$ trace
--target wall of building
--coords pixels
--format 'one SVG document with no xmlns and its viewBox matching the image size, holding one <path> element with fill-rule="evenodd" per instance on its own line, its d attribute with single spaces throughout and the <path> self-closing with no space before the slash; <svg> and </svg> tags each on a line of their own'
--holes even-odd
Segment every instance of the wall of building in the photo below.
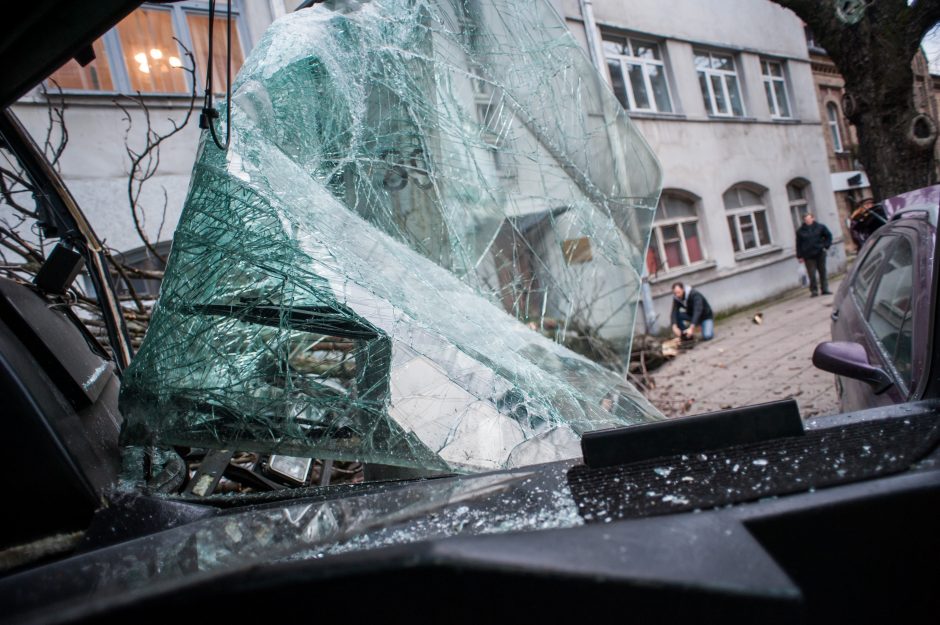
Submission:
<svg viewBox="0 0 940 625">
<path fill-rule="evenodd" d="M 37 141 L 43 144 L 49 127 L 49 107 L 65 105 L 64 120 L 68 133 L 68 144 L 60 159 L 60 173 L 82 208 L 89 215 L 99 237 L 114 250 L 125 251 L 143 245 L 136 232 L 128 197 L 129 156 L 119 148 L 124 144 L 138 152 L 145 146 L 147 125 L 143 108 L 120 93 L 68 91 L 61 97 L 50 84 L 48 96 L 39 87 L 22 98 L 12 109 Z M 143 228 L 153 242 L 170 239 L 181 212 L 198 146 L 199 137 L 198 118 L 202 100 L 198 99 L 191 117 L 183 130 L 161 144 L 157 174 L 143 186 L 140 201 Z M 245 57 L 276 16 L 283 13 L 282 0 L 264 2 L 236 0 L 235 8 L 240 14 L 236 25 Z M 189 97 L 182 95 L 143 96 L 154 131 L 162 133 L 172 129 L 172 123 L 182 124 L 187 114 Z M 57 129 L 52 136 L 54 142 L 58 140 Z M 199 3 L 189 3 L 199 9 Z"/>
<path fill-rule="evenodd" d="M 747 305 L 799 285 L 799 271 L 794 255 L 794 236 L 786 185 L 796 177 L 808 181 L 812 209 L 838 238 L 830 267 L 836 271 L 844 265 L 839 224 L 829 174 L 824 128 L 802 25 L 794 15 L 767 0 L 724 0 L 705 3 L 695 0 L 596 0 L 592 3 L 599 28 L 607 32 L 645 37 L 661 44 L 673 109 L 669 114 L 634 113 L 633 118 L 663 164 L 665 187 L 689 192 L 698 198 L 699 233 L 706 253 L 703 262 L 658 273 L 649 280 L 657 312 L 666 320 L 670 305 L 669 284 L 678 280 L 700 286 L 718 311 Z M 140 246 L 127 202 L 129 158 L 113 148 L 126 140 L 131 147 L 142 147 L 146 127 L 140 107 L 127 106 L 132 123 L 128 133 L 125 113 L 113 104 L 119 93 L 70 93 L 65 96 L 70 145 L 61 161 L 62 174 L 104 240 L 116 251 Z M 140 201 L 145 209 L 144 228 L 151 240 L 169 239 L 183 204 L 200 134 L 195 117 L 186 128 L 163 145 L 158 175 L 146 184 Z M 694 48 L 706 48 L 734 55 L 746 114 L 735 119 L 709 116 L 700 90 L 693 54 Z M 759 250 L 735 254 L 721 194 L 738 182 L 763 187 L 772 243 Z M 291 2 L 272 0 L 265 2 L 240 2 L 239 32 L 246 55 L 274 18 L 283 13 Z M 761 74 L 761 59 L 770 59 L 784 66 L 792 116 L 784 121 L 771 118 Z M 154 128 L 164 131 L 186 114 L 186 97 L 146 96 Z M 37 90 L 23 99 L 14 109 L 41 142 L 48 123 L 48 98 Z M 579 0 L 551 0 L 587 51 L 588 41 Z"/>
<path fill-rule="evenodd" d="M 850 255 L 858 251 L 849 231 L 850 216 L 860 200 L 871 196 L 869 183 L 856 156 L 858 145 L 857 130 L 842 113 L 842 100 L 844 92 L 844 80 L 838 69 L 822 48 L 810 39 L 809 49 L 818 107 L 822 121 L 823 133 L 834 192 L 834 199 L 839 219 L 839 228 L 845 241 L 845 248 Z M 929 115 L 935 120 L 940 120 L 940 78 L 930 75 L 927 59 L 921 50 L 914 58 L 912 64 L 914 75 L 914 101 L 917 109 Z M 838 139 L 835 135 L 830 110 L 834 113 Z M 935 158 L 937 165 L 937 178 L 940 179 L 940 158 Z M 940 155 L 940 143 L 934 146 L 935 156 Z"/>
<path fill-rule="evenodd" d="M 811 209 L 841 243 L 839 219 L 833 202 L 825 151 L 822 147 L 818 126 L 747 123 L 735 125 L 730 123 L 663 122 L 645 119 L 636 121 L 665 166 L 664 188 L 687 191 L 699 197 L 700 231 L 706 260 L 702 267 L 692 267 L 650 276 L 650 282 L 659 313 L 671 306 L 669 287 L 675 281 L 712 285 L 709 291 L 718 291 L 713 305 L 716 311 L 741 307 L 800 285 L 795 256 L 795 231 L 786 187 L 792 180 L 808 180 Z M 767 189 L 764 195 L 770 227 L 771 245 L 765 249 L 741 253 L 734 252 L 722 195 L 732 186 L 741 182 L 756 184 Z M 837 269 L 844 265 L 844 255 L 837 243 L 830 268 Z"/>
<path fill-rule="evenodd" d="M 666 38 L 722 47 L 733 43 L 736 47 L 782 56 L 806 57 L 806 44 L 801 23 L 791 12 L 768 0 L 712 0 L 706 3 L 699 0 L 633 0 L 629 2 L 618 0 L 593 0 L 594 15 L 598 24 Z M 578 0 L 560 0 L 565 19 L 576 23 L 582 21 Z"/>
<path fill-rule="evenodd" d="M 853 151 L 857 145 L 857 137 L 854 127 L 848 123 L 841 110 L 841 104 L 844 85 L 844 81 L 838 70 L 828 57 L 816 53 L 811 55 L 813 77 L 817 92 L 817 102 L 823 124 L 823 134 L 827 149 L 831 171 L 836 172 L 855 170 Z M 838 129 L 841 149 L 837 150 L 828 115 L 828 108 L 830 104 L 836 107 Z"/>
<path fill-rule="evenodd" d="M 668 324 L 672 282 L 680 281 L 701 288 L 717 312 L 742 307 L 800 285 L 801 269 L 795 258 L 795 230 L 786 185 L 797 178 L 806 182 L 810 209 L 832 231 L 837 241 L 831 250 L 830 271 L 839 271 L 845 264 L 840 220 L 834 200 L 822 121 L 802 23 L 793 14 L 768 1 L 730 0 L 704 3 L 693 0 L 639 0 L 629 3 L 595 0 L 591 4 L 599 32 L 656 42 L 660 49 L 672 101 L 672 113 L 631 111 L 631 116 L 656 153 L 664 169 L 664 187 L 697 196 L 698 232 L 704 251 L 703 261 L 655 273 L 649 280 L 660 324 Z M 763 188 L 771 238 L 770 245 L 735 253 L 722 194 L 739 182 Z M 693 50 L 706 49 L 733 56 L 745 114 L 728 118 L 709 114 L 700 86 Z M 761 60 L 770 60 L 783 66 L 791 114 L 786 120 L 772 117 L 762 78 Z M 587 49 L 589 37 L 585 31 L 584 2 L 564 0 L 563 9 L 570 28 Z"/>
<path fill-rule="evenodd" d="M 76 200 L 89 217 L 99 237 L 113 250 L 124 251 L 143 245 L 137 234 L 128 197 L 129 158 L 119 148 L 126 143 L 138 150 L 145 144 L 145 125 L 142 110 L 136 107 L 128 109 L 132 122 L 131 129 L 126 138 L 127 122 L 123 114 L 111 102 L 83 101 L 82 96 L 68 97 L 65 121 L 69 135 L 69 143 L 60 160 L 60 172 Z M 178 220 L 187 190 L 199 137 L 196 111 L 194 117 L 184 130 L 162 146 L 158 174 L 144 185 L 139 202 L 144 230 L 153 242 L 169 239 Z M 47 109 L 42 95 L 35 94 L 32 101 L 21 101 L 13 110 L 35 138 L 43 136 L 47 125 Z M 187 111 L 177 102 L 162 103 L 148 102 L 155 129 L 165 131 L 169 126 L 168 119 L 181 120 Z"/>
</svg>

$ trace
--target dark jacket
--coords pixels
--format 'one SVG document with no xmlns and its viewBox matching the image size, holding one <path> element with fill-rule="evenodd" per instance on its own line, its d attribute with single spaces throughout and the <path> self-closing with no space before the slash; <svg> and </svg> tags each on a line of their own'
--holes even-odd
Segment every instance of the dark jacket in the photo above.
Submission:
<svg viewBox="0 0 940 625">
<path fill-rule="evenodd" d="M 796 230 L 796 257 L 800 259 L 815 258 L 827 250 L 831 246 L 832 240 L 832 235 L 826 226 L 818 222 L 815 222 L 811 225 L 803 224 Z"/>
<path fill-rule="evenodd" d="M 702 294 L 695 290 L 690 286 L 684 285 L 684 299 L 680 299 L 674 296 L 671 315 L 673 325 L 682 326 L 679 323 L 679 315 L 684 313 L 689 316 L 691 325 L 699 326 L 703 320 L 713 319 L 713 313 L 708 302 Z"/>
</svg>

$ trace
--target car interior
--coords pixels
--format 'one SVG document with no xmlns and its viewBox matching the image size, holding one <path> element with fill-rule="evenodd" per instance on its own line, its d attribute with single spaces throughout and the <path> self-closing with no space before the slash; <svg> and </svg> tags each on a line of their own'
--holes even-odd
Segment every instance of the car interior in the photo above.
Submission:
<svg viewBox="0 0 940 625">
<path fill-rule="evenodd" d="M 8 106 L 69 58 L 82 57 L 92 41 L 140 4 L 127 0 L 86 3 L 45 0 L 4 9 L 9 18 L 1 23 L 0 149 L 20 163 L 42 209 L 43 227 L 57 243 L 32 285 L 0 278 L 0 396 L 4 400 L 0 484 L 8 509 L 0 552 L 0 624 L 261 618 L 274 621 L 340 618 L 463 622 L 630 618 L 655 624 L 690 619 L 732 623 L 935 622 L 940 611 L 936 558 L 940 547 L 940 321 L 937 304 L 940 256 L 933 263 L 926 372 L 913 378 L 912 288 L 915 249 L 905 237 L 883 237 L 863 259 L 872 270 L 858 274 L 852 298 L 874 302 L 867 318 L 904 382 L 915 385 L 906 403 L 804 420 L 792 400 L 589 432 L 580 437 L 578 458 L 459 475 L 442 465 L 430 471 L 379 470 L 365 483 L 327 484 L 311 472 L 312 462 L 275 452 L 241 458 L 238 447 L 214 449 L 185 445 L 127 453 L 129 432 L 117 401 L 130 358 L 125 320 L 103 246 L 75 200 Z M 382 403 L 390 392 L 391 346 L 386 333 L 352 310 L 338 318 L 339 305 L 296 307 L 285 322 L 284 309 L 249 299 L 202 304 L 184 313 L 261 328 L 286 324 L 302 338 L 358 351 L 329 382 L 300 390 L 325 402 Z M 69 288 L 81 272 L 100 296 L 110 349 L 93 337 L 73 309 Z M 509 390 L 498 406 L 527 424 L 537 421 Z M 250 485 L 246 494 L 216 491 L 223 479 Z M 342 443 L 356 425 L 339 421 L 329 433 Z M 283 382 L 293 372 L 270 370 L 265 379 Z M 216 415 L 219 407 L 196 402 L 195 411 Z M 406 435 L 390 429 L 382 434 L 397 440 Z"/>
</svg>

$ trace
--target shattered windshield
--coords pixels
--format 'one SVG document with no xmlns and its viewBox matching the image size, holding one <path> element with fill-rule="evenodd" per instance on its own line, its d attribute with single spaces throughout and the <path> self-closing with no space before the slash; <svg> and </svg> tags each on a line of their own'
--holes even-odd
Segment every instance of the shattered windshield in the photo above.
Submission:
<svg viewBox="0 0 940 625">
<path fill-rule="evenodd" d="M 660 169 L 652 153 L 554 10 L 544 0 L 381 0 L 327 3 L 276 21 L 245 62 L 232 92 L 230 144 L 225 152 L 204 139 L 150 329 L 122 384 L 125 443 L 245 449 L 446 471 L 480 471 L 576 457 L 582 432 L 660 419 L 660 414 L 621 376 L 564 347 L 566 335 L 589 331 L 620 339 L 621 358 L 628 358 L 645 249 L 661 186 Z"/>
</svg>

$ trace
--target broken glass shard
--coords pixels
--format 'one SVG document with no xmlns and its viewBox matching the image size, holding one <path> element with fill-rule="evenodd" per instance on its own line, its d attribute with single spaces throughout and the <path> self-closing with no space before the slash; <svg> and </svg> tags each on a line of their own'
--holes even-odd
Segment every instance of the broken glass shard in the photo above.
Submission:
<svg viewBox="0 0 940 625">
<path fill-rule="evenodd" d="M 233 88 L 229 150 L 203 140 L 156 310 L 146 339 L 125 378 L 122 393 L 126 443 L 240 449 L 294 456 L 341 459 L 445 471 L 479 471 L 575 457 L 584 431 L 646 422 L 662 417 L 622 376 L 570 351 L 561 344 L 573 335 L 608 338 L 628 353 L 650 225 L 660 190 L 661 173 L 654 156 L 554 10 L 544 0 L 378 0 L 325 3 L 291 14 L 273 25 L 245 63 Z"/>
</svg>

